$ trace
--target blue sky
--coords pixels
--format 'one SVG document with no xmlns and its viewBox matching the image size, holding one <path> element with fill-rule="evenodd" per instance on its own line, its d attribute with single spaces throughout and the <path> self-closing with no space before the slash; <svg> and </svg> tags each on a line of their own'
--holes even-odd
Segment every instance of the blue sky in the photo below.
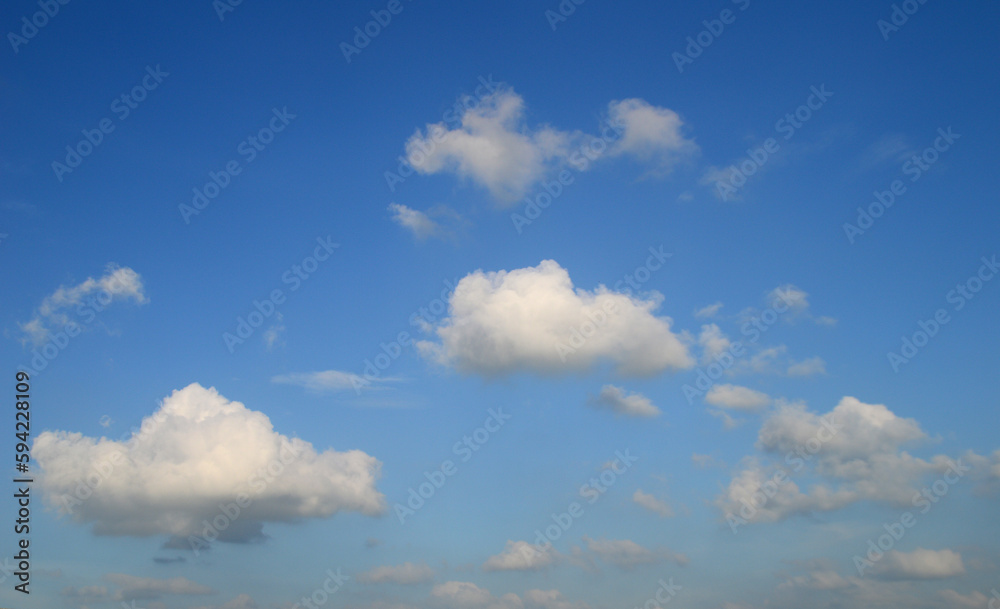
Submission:
<svg viewBox="0 0 1000 609">
<path fill-rule="evenodd" d="M 598 609 L 617 607 L 996 607 L 1000 601 L 995 517 L 1000 466 L 995 428 L 998 303 L 995 172 L 996 6 L 986 2 L 694 3 L 523 2 L 434 4 L 415 1 L 279 6 L 221 1 L 178 6 L 12 3 L 1 18 L 8 56 L 0 80 L 0 259 L 4 370 L 29 372 L 32 396 L 31 595 L 18 593 L 5 561 L 0 604 L 19 607 L 267 608 Z M 3 557 L 13 556 L 17 538 L 5 526 Z M 203 523 L 223 524 L 219 540 Z"/>
</svg>

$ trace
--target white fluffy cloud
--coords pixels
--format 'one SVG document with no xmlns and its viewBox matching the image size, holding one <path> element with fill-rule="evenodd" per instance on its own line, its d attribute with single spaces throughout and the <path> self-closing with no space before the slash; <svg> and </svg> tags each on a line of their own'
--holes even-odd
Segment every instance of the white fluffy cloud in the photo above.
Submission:
<svg viewBox="0 0 1000 609">
<path fill-rule="evenodd" d="M 528 542 L 508 540 L 503 552 L 488 558 L 483 565 L 484 571 L 533 571 L 545 569 L 554 564 L 558 560 L 559 554 L 550 546 L 542 548 Z"/>
<path fill-rule="evenodd" d="M 619 132 L 599 137 L 586 135 L 580 131 L 561 131 L 546 125 L 532 128 L 525 122 L 525 102 L 521 96 L 509 88 L 498 90 L 475 106 L 465 110 L 457 127 L 449 129 L 445 123 L 430 124 L 410 137 L 405 146 L 408 162 L 421 174 L 450 172 L 486 188 L 497 201 L 506 205 L 519 200 L 548 174 L 580 153 L 578 168 L 590 166 L 580 151 L 603 153 L 610 157 L 627 155 L 655 165 L 654 172 L 667 173 L 678 162 L 697 154 L 698 146 L 682 134 L 684 123 L 674 111 L 652 105 L 641 99 L 613 100 L 608 107 L 608 120 Z"/>
<path fill-rule="evenodd" d="M 957 576 L 966 572 L 960 553 L 946 549 L 936 551 L 919 548 L 911 552 L 904 552 L 893 550 L 886 553 L 879 562 L 875 563 L 872 574 L 882 579 L 899 580 L 940 579 Z"/>
<path fill-rule="evenodd" d="M 38 436 L 31 451 L 41 469 L 40 482 L 47 501 L 71 512 L 74 521 L 93 525 L 95 534 L 140 536 L 165 535 L 184 537 L 202 534 L 204 520 L 220 515 L 220 505 L 234 502 L 241 493 L 249 496 L 250 503 L 220 535 L 219 540 L 239 542 L 259 537 L 264 522 L 292 522 L 307 518 L 325 518 L 341 511 L 355 511 L 374 516 L 384 511 L 384 498 L 375 486 L 382 463 L 359 450 L 318 452 L 310 443 L 276 433 L 267 416 L 195 383 L 164 398 L 158 411 L 144 420 L 139 431 L 123 442 L 62 431 L 45 431 Z M 79 489 L 91 488 L 90 496 Z"/>
<path fill-rule="evenodd" d="M 675 515 L 670 505 L 666 502 L 657 498 L 651 494 L 645 492 L 638 488 L 633 495 L 632 499 L 638 505 L 663 517 L 671 517 Z"/>
<path fill-rule="evenodd" d="M 729 339 L 716 324 L 706 324 L 702 326 L 698 341 L 703 353 L 702 358 L 702 363 L 709 363 L 715 361 L 715 356 L 727 351 L 731 348 L 732 344 Z"/>
<path fill-rule="evenodd" d="M 431 600 L 450 609 L 523 609 L 524 605 L 522 600 L 515 594 L 509 593 L 498 598 L 487 590 L 469 582 L 451 581 L 434 586 L 431 592 Z"/>
<path fill-rule="evenodd" d="M 470 582 L 451 581 L 435 586 L 430 595 L 431 604 L 454 609 L 588 609 L 588 604 L 581 601 L 569 601 L 557 590 L 548 590 L 532 589 L 525 591 L 521 597 L 510 592 L 498 598 L 489 591 Z"/>
<path fill-rule="evenodd" d="M 684 123 L 676 112 L 663 107 L 655 107 L 641 99 L 628 99 L 620 101 L 614 101 L 609 104 L 609 123 L 623 126 L 623 132 L 610 151 L 614 155 L 633 155 L 640 159 L 656 162 L 656 171 L 667 172 L 678 162 L 692 157 L 698 153 L 698 147 L 693 141 L 684 137 L 683 132 Z"/>
<path fill-rule="evenodd" d="M 591 404 L 596 408 L 607 409 L 624 416 L 649 418 L 658 416 L 660 411 L 648 398 L 638 393 L 629 393 L 619 387 L 612 385 L 605 385 L 597 397 L 591 399 Z"/>
<path fill-rule="evenodd" d="M 684 566 L 688 563 L 688 558 L 682 554 L 678 554 L 665 550 L 650 550 L 630 540 L 610 540 L 604 539 L 596 540 L 588 537 L 584 537 L 587 549 L 602 561 L 626 570 L 642 565 L 659 564 L 668 560 Z"/>
<path fill-rule="evenodd" d="M 686 368 L 694 365 L 685 345 L 671 330 L 672 319 L 653 315 L 663 298 L 655 295 L 648 300 L 610 291 L 602 285 L 592 291 L 574 288 L 568 272 L 553 260 L 544 260 L 536 267 L 485 273 L 481 269 L 462 278 L 449 300 L 449 317 L 435 328 L 441 343 L 422 341 L 417 345 L 424 355 L 464 372 L 493 376 L 522 371 L 550 374 L 585 371 L 600 361 L 612 361 L 620 374 L 635 376 L 652 375 L 671 368 Z"/>
<path fill-rule="evenodd" d="M 713 385 L 704 398 L 706 403 L 728 409 L 753 412 L 758 411 L 770 404 L 772 400 L 767 394 L 741 386 L 729 384 Z"/>
<path fill-rule="evenodd" d="M 531 131 L 524 122 L 525 105 L 523 98 L 510 89 L 501 89 L 464 113 L 459 127 L 449 130 L 444 122 L 427 126 L 425 132 L 417 131 L 406 143 L 406 154 L 411 165 L 420 173 L 428 174 L 449 171 L 487 188 L 496 200 L 508 202 L 518 200 L 559 160 L 568 156 L 571 135 L 546 126 Z"/>
<path fill-rule="evenodd" d="M 910 505 L 923 480 L 930 475 L 964 475 L 966 465 L 940 454 L 928 460 L 915 457 L 903 450 L 903 446 L 927 440 L 928 436 L 915 420 L 899 417 L 883 405 L 863 403 L 852 397 L 844 397 L 831 412 L 823 416 L 809 411 L 801 404 L 782 404 L 763 422 L 756 445 L 762 454 L 744 460 L 742 467 L 716 502 L 724 514 L 731 514 L 752 522 L 772 522 L 797 514 L 836 510 L 861 500 L 877 501 L 897 506 Z M 781 470 L 788 476 L 780 485 L 773 483 Z M 811 481 L 808 491 L 803 491 L 798 483 L 806 479 Z M 761 502 L 762 489 L 767 489 L 770 496 Z"/>
<path fill-rule="evenodd" d="M 434 570 L 425 563 L 415 563 L 407 562 L 400 565 L 390 566 L 380 566 L 357 575 L 358 582 L 369 584 L 391 583 L 409 585 L 424 583 L 431 581 L 434 577 Z"/>
<path fill-rule="evenodd" d="M 132 301 L 138 304 L 144 304 L 148 302 L 140 275 L 130 268 L 109 264 L 104 275 L 96 279 L 89 277 L 84 281 L 74 286 L 61 286 L 52 294 L 44 298 L 35 315 L 30 321 L 20 325 L 22 331 L 35 345 L 47 342 L 50 331 L 59 330 L 72 320 L 68 312 L 83 313 L 81 321 L 89 322 L 92 317 L 114 302 L 119 301 Z"/>
</svg>

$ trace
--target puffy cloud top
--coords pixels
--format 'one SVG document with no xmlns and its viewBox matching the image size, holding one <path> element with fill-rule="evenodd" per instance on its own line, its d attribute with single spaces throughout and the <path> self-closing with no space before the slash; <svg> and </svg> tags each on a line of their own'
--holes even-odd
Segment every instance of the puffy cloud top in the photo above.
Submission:
<svg viewBox="0 0 1000 609">
<path fill-rule="evenodd" d="M 195 382 L 164 399 L 158 411 L 144 420 L 139 431 L 123 442 L 62 431 L 43 431 L 34 442 L 32 453 L 42 470 L 40 481 L 47 501 L 71 513 L 74 521 L 92 524 L 95 534 L 144 536 L 157 535 L 189 536 L 202 533 L 202 521 L 220 514 L 220 505 L 234 502 L 242 494 L 252 501 L 220 536 L 221 541 L 244 541 L 259 536 L 263 522 L 289 522 L 307 518 L 324 518 L 341 511 L 355 511 L 375 516 L 384 510 L 384 498 L 374 485 L 380 476 L 381 462 L 359 450 L 317 452 L 310 443 L 275 432 L 268 417 Z"/>
</svg>

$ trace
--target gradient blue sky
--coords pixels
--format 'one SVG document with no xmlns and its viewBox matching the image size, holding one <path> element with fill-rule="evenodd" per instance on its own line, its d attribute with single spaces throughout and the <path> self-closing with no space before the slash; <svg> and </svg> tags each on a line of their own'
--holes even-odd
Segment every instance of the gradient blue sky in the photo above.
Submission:
<svg viewBox="0 0 1000 609">
<path fill-rule="evenodd" d="M 682 607 L 986 607 L 1000 583 L 996 514 L 1000 459 L 995 427 L 999 281 L 987 280 L 970 300 L 950 293 L 1000 253 L 997 234 L 996 3 L 927 1 L 886 37 L 877 23 L 893 16 L 892 2 L 584 2 L 553 28 L 547 15 L 559 2 L 400 2 L 402 10 L 348 63 L 341 48 L 388 2 L 266 4 L 247 0 L 220 18 L 209 0 L 181 5 L 68 3 L 25 43 L 10 42 L 40 5 L 18 0 L 4 9 L 5 66 L 0 76 L 0 275 L 4 340 L 0 362 L 10 381 L 70 321 L 84 329 L 33 377 L 32 437 L 56 431 L 33 457 L 32 594 L 25 598 L 5 577 L 0 604 L 16 607 L 290 607 L 323 586 L 328 568 L 352 576 L 325 606 L 545 609 L 642 607 L 666 578 L 683 587 L 669 604 Z M 341 470 L 318 459 L 242 520 L 264 532 L 197 553 L 166 543 L 178 530 L 153 517 L 212 510 L 232 489 L 167 492 L 154 475 L 176 458 L 195 489 L 200 475 L 238 483 L 243 462 L 280 436 L 248 432 L 264 414 L 277 435 L 307 441 L 315 452 L 361 450 L 368 480 L 308 482 Z M 183 456 L 173 454 L 163 426 L 124 446 L 135 460 L 97 488 L 84 517 L 58 514 L 58 498 L 96 454 L 84 438 L 122 439 L 184 388 L 191 412 L 225 412 L 229 422 L 214 435 L 189 426 Z M 796 496 L 770 499 L 735 534 L 725 519 L 743 480 L 770 473 L 839 404 L 847 426 L 819 450 L 814 465 L 792 475 Z M 499 568 L 507 542 L 528 542 L 575 500 L 585 509 L 544 560 Z M 594 303 L 614 300 L 623 311 L 566 365 L 546 336 L 566 336 Z M 714 353 L 741 339 L 749 353 L 717 380 L 715 399 L 684 397 Z M 390 190 L 385 177 L 442 120 L 450 132 L 430 162 Z M 860 575 L 853 559 L 908 509 L 919 519 L 877 564 Z M 733 198 L 721 199 L 714 182 L 773 137 L 778 147 Z M 459 471 L 402 525 L 393 509 L 447 458 Z M 911 505 L 909 493 L 944 478 L 946 461 L 961 458 L 973 468 L 925 515 Z M 356 393 L 348 381 L 402 331 L 425 343 L 406 346 L 377 380 Z M 266 323 L 232 350 L 223 336 L 276 288 L 286 297 Z M 896 179 L 907 191 L 853 243 L 843 228 Z M 186 219 L 179 208 L 234 158 L 242 169 L 203 211 Z M 639 458 L 592 506 L 579 490 L 625 449 Z M 941 308 L 950 320 L 897 371 L 887 357 Z M 574 181 L 520 233 L 513 217 L 564 170 Z M 74 171 L 58 176 L 52 166 L 103 120 L 114 127 Z M 452 449 L 499 407 L 511 416 L 466 463 Z M 571 156 L 617 117 L 625 132 L 583 172 Z M 295 117 L 249 163 L 239 146 L 284 108 Z M 296 290 L 283 275 L 316 251 L 318 238 L 340 245 Z M 725 9 L 733 19 L 681 72 L 675 59 Z M 125 118 L 112 104 L 157 67 L 167 74 Z M 793 304 L 749 346 L 744 322 L 771 307 L 780 292 Z M 650 247 L 673 255 L 630 295 L 613 287 L 648 261 Z M 786 139 L 777 122 L 809 101 L 814 86 L 833 93 Z M 907 164 L 949 129 L 959 135 L 915 181 Z M 503 84 L 459 121 L 447 113 L 483 80 Z M 89 321 L 77 309 L 112 275 L 112 303 Z M 446 292 L 448 319 L 421 328 L 413 316 Z M 3 556 L 11 556 L 11 530 L 5 525 Z M 142 532 L 114 528 L 131 517 Z"/>
</svg>

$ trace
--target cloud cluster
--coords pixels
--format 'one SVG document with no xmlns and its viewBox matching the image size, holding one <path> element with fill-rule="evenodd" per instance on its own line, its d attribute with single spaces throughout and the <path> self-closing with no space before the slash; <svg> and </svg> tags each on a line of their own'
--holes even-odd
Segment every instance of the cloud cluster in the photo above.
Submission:
<svg viewBox="0 0 1000 609">
<path fill-rule="evenodd" d="M 406 142 L 405 149 L 410 164 L 420 173 L 431 174 L 446 171 L 471 180 L 487 188 L 495 199 L 509 202 L 520 198 L 554 166 L 554 162 L 568 156 L 573 135 L 545 126 L 532 130 L 524 122 L 525 105 L 523 98 L 510 89 L 502 89 L 483 99 L 478 106 L 466 110 L 461 119 L 461 125 L 449 131 L 444 123 L 428 125 L 425 132 L 418 131 Z"/>
<path fill-rule="evenodd" d="M 553 260 L 544 260 L 536 267 L 485 273 L 479 270 L 466 276 L 459 282 L 449 300 L 449 316 L 434 329 L 441 342 L 420 341 L 417 346 L 424 355 L 466 373 L 496 376 L 522 371 L 551 374 L 585 371 L 600 361 L 612 361 L 621 375 L 648 376 L 667 370 L 691 367 L 694 363 L 684 343 L 671 330 L 672 319 L 653 315 L 662 299 L 655 296 L 648 300 L 610 291 L 602 285 L 592 291 L 574 288 L 568 272 Z"/>
<path fill-rule="evenodd" d="M 748 522 L 772 522 L 798 514 L 835 510 L 863 500 L 887 503 L 896 506 L 908 506 L 919 489 L 918 483 L 930 474 L 945 475 L 956 463 L 942 454 L 926 460 L 915 457 L 902 449 L 906 446 L 928 440 L 928 436 L 915 420 L 897 416 L 884 405 L 864 403 L 852 397 L 844 397 L 831 412 L 823 416 L 807 410 L 803 404 L 781 404 L 764 421 L 758 435 L 757 446 L 762 454 L 748 457 L 715 504 L 726 514 L 740 514 L 747 504 L 755 506 L 749 518 L 742 512 Z M 789 476 L 775 490 L 773 481 L 780 468 Z M 814 482 L 807 491 L 802 490 L 795 479 L 811 477 Z M 766 501 L 761 505 L 760 495 L 769 483 L 771 487 Z"/>
<path fill-rule="evenodd" d="M 580 131 L 562 131 L 546 125 L 531 128 L 525 120 L 526 109 L 524 99 L 510 88 L 501 88 L 474 107 L 465 110 L 457 127 L 449 129 L 445 123 L 430 124 L 423 130 L 418 129 L 405 144 L 408 162 L 421 174 L 449 172 L 486 188 L 499 203 L 507 205 L 524 197 L 530 189 L 555 170 L 574 158 L 589 142 L 600 141 L 602 153 L 608 157 L 628 155 L 653 165 L 655 173 L 668 173 L 674 165 L 698 153 L 698 146 L 683 135 L 684 123 L 675 111 L 653 106 L 641 99 L 615 100 L 608 104 L 608 122 L 618 131 L 602 138 L 587 135 Z"/>
<path fill-rule="evenodd" d="M 558 553 L 550 545 L 543 548 L 525 541 L 518 541 L 508 540 L 504 550 L 499 554 L 489 557 L 483 565 L 483 571 L 534 571 L 546 569 L 556 563 L 559 557 Z"/>
<path fill-rule="evenodd" d="M 587 603 L 580 601 L 569 601 L 557 590 L 529 589 L 520 596 L 510 593 L 497 597 L 489 591 L 470 582 L 451 581 L 437 585 L 431 590 L 431 605 L 451 609 L 589 609 Z"/>
<path fill-rule="evenodd" d="M 204 522 L 220 514 L 220 504 L 230 504 L 240 495 L 248 496 L 251 502 L 218 538 L 223 541 L 244 542 L 259 537 L 264 522 L 292 522 L 308 518 L 325 518 L 341 511 L 355 511 L 375 516 L 384 510 L 384 498 L 374 485 L 380 476 L 381 462 L 359 450 L 318 452 L 310 443 L 275 432 L 267 416 L 195 383 L 164 398 L 158 411 L 144 420 L 139 431 L 126 441 L 86 437 L 79 433 L 61 431 L 40 433 L 31 451 L 41 470 L 40 482 L 47 501 L 71 513 L 75 522 L 91 524 L 95 534 L 140 536 L 167 535 L 182 537 L 201 534 Z M 90 488 L 90 493 L 82 494 L 80 488 Z"/>
</svg>

